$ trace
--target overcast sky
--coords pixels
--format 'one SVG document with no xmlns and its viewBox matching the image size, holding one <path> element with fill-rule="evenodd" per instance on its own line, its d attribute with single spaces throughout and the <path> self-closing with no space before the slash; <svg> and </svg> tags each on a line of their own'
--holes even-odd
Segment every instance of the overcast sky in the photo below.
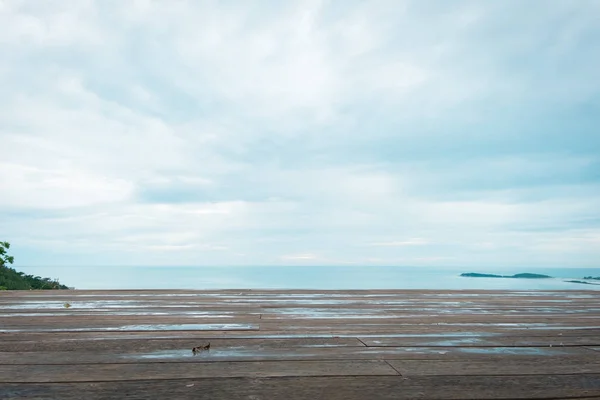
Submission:
<svg viewBox="0 0 600 400">
<path fill-rule="evenodd" d="M 600 254 L 600 2 L 595 0 L 465 1 L 170 1 L 0 0 L 0 239 L 11 241 L 18 265 L 384 265 L 445 266 L 599 266 Z"/>
</svg>

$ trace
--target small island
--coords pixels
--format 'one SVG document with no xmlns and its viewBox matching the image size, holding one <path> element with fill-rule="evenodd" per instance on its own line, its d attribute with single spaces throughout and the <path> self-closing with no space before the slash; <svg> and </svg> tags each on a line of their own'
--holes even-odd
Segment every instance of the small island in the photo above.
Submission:
<svg viewBox="0 0 600 400">
<path fill-rule="evenodd" d="M 503 275 L 483 273 L 463 273 L 459 276 L 463 277 L 486 278 L 499 278 L 522 279 L 543 279 L 554 278 L 547 275 L 531 273 L 520 273 L 512 275 Z"/>
<path fill-rule="evenodd" d="M 463 277 L 478 278 L 494 278 L 517 279 L 553 279 L 554 277 L 548 275 L 532 273 L 520 273 L 512 275 L 504 275 L 485 273 L 478 273 L 471 272 L 467 273 L 463 273 L 459 276 Z M 589 282 L 590 280 L 595 281 L 599 281 L 600 277 L 587 276 L 581 279 L 562 280 L 567 283 L 571 283 L 591 285 L 600 285 L 600 283 L 593 282 Z"/>
<path fill-rule="evenodd" d="M 564 282 L 573 283 L 583 284 L 590 285 L 600 285 L 600 283 L 596 283 L 579 280 L 567 280 Z"/>
</svg>

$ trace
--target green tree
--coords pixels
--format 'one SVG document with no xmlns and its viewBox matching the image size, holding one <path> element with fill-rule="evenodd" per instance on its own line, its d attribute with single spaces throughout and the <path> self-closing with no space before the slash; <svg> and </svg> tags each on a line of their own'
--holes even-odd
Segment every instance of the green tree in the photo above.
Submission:
<svg viewBox="0 0 600 400">
<path fill-rule="evenodd" d="M 14 260 L 14 257 L 8 255 L 8 251 L 10 248 L 10 243 L 8 242 L 0 242 L 0 266 L 4 266 L 7 264 L 13 264 Z"/>
</svg>

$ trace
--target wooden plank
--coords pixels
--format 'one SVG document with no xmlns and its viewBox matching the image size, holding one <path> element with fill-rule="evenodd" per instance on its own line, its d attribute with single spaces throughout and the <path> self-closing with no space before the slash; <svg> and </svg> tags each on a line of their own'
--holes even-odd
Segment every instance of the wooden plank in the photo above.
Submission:
<svg viewBox="0 0 600 400">
<path fill-rule="evenodd" d="M 279 330 L 294 329 L 321 330 L 325 327 L 332 329 L 338 329 L 342 328 L 347 331 L 353 331 L 369 329 L 409 329 L 415 327 L 453 326 L 458 327 L 470 327 L 474 329 L 493 329 L 501 331 L 526 328 L 530 330 L 600 328 L 600 316 L 586 319 L 579 317 L 570 318 L 564 317 L 558 318 L 536 318 L 532 317 L 495 319 L 483 316 L 477 319 L 473 318 L 446 317 L 393 318 L 379 319 L 340 318 L 328 319 L 322 318 L 316 319 L 291 317 L 283 319 L 269 320 L 263 315 L 260 321 L 254 321 L 260 324 L 261 330 Z M 76 321 L 68 321 L 72 323 Z"/>
<path fill-rule="evenodd" d="M 527 329 L 527 323 L 512 326 L 503 324 L 489 323 L 462 323 L 458 321 L 443 323 L 428 323 L 424 322 L 406 323 L 362 323 L 356 322 L 341 323 L 337 322 L 329 324 L 324 320 L 317 324 L 295 322 L 289 322 L 277 324 L 260 323 L 260 330 L 264 332 L 272 331 L 337 333 L 342 334 L 357 333 L 370 334 L 378 332 L 387 333 L 413 333 L 448 332 L 514 332 L 518 330 L 520 334 L 524 331 L 538 332 L 538 336 L 548 336 L 547 331 L 567 331 L 592 329 L 598 331 L 598 322 L 586 324 L 578 323 L 547 323 Z"/>
<path fill-rule="evenodd" d="M 259 340 L 260 339 L 296 339 L 355 338 L 379 340 L 383 338 L 422 338 L 426 340 L 431 337 L 446 337 L 450 340 L 465 337 L 486 337 L 491 333 L 497 338 L 517 339 L 521 338 L 552 337 L 574 338 L 581 337 L 589 337 L 591 341 L 600 334 L 600 330 L 529 331 L 525 330 L 520 331 L 500 332 L 446 330 L 431 330 L 423 328 L 418 330 L 355 332 L 337 332 L 251 331 L 150 331 L 124 332 L 36 332 L 0 334 L 0 351 L 5 351 L 15 345 L 11 342 L 32 342 L 36 343 L 49 342 L 65 342 L 117 340 L 140 340 L 207 339 L 218 339 L 230 338 Z"/>
<path fill-rule="evenodd" d="M 8 332 L 0 332 L 0 339 L 4 341 L 15 340 L 19 341 L 32 335 L 45 334 L 51 335 L 62 334 L 66 338 L 83 338 L 87 332 L 89 338 L 97 338 L 107 334 L 114 334 L 134 333 L 142 337 L 152 338 L 169 337 L 182 337 L 187 334 L 200 338 L 227 337 L 251 338 L 284 337 L 373 337 L 413 335 L 443 336 L 450 333 L 454 333 L 469 336 L 475 336 L 493 333 L 508 336 L 590 336 L 599 335 L 600 329 L 593 327 L 553 326 L 548 329 L 507 328 L 491 325 L 464 325 L 452 326 L 418 325 L 409 326 L 403 325 L 336 325 L 304 326 L 300 325 L 265 328 L 262 324 L 245 324 L 228 326 L 223 324 L 193 324 L 182 326 L 128 326 L 124 323 L 120 326 L 108 327 L 81 327 L 75 328 L 50 325 L 26 329 L 18 329 Z"/>
<path fill-rule="evenodd" d="M 593 326 L 600 327 L 598 324 L 599 320 L 596 316 L 592 318 L 585 318 L 575 315 L 550 315 L 539 317 L 528 315 L 519 316 L 505 315 L 480 315 L 467 317 L 460 315 L 451 315 L 413 316 L 409 318 L 351 318 L 347 319 L 341 318 L 296 318 L 292 316 L 277 320 L 269 319 L 263 314 L 261 318 L 261 325 L 265 327 L 280 326 L 310 325 L 316 327 L 324 325 L 346 325 L 350 323 L 354 325 L 367 325 L 371 326 L 386 325 L 404 326 L 419 325 L 437 325 L 442 326 L 456 324 L 475 326 L 479 325 L 483 326 L 516 327 L 529 325 L 530 329 L 564 325 L 567 326 L 580 327 Z"/>
<path fill-rule="evenodd" d="M 560 362 L 548 358 L 535 360 L 520 360 L 516 362 L 505 360 L 501 362 L 480 360 L 456 361 L 438 361 L 390 360 L 389 363 L 404 376 L 412 376 L 425 375 L 429 376 L 448 375 L 457 375 L 461 376 L 468 375 L 476 376 L 495 375 L 550 375 L 573 374 L 600 374 L 600 360 L 596 358 L 592 360 L 575 359 L 569 360 L 563 358 Z"/>
<path fill-rule="evenodd" d="M 211 350 L 193 356 L 190 347 L 140 351 L 136 352 L 129 350 L 120 353 L 107 351 L 90 351 L 86 349 L 80 351 L 24 352 L 0 352 L 0 364 L 11 365 L 92 364 L 139 363 L 155 363 L 166 362 L 189 363 L 235 361 L 302 361 L 361 360 L 491 360 L 502 363 L 506 361 L 533 361 L 541 363 L 557 363 L 577 361 L 581 362 L 596 361 L 595 353 L 584 348 L 562 348 L 558 349 L 544 348 L 462 348 L 452 347 L 446 348 L 406 347 L 315 347 L 281 348 L 266 346 L 215 347 L 211 342 Z"/>
<path fill-rule="evenodd" d="M 334 331 L 315 332 L 289 331 L 186 331 L 148 331 L 126 332 L 42 332 L 12 333 L 0 333 L 0 351 L 9 351 L 20 342 L 25 346 L 30 346 L 26 342 L 42 345 L 47 342 L 66 342 L 120 340 L 167 340 L 182 339 L 213 340 L 217 338 L 260 339 L 268 339 L 275 340 L 289 338 L 301 339 L 350 338 L 380 338 L 385 335 L 392 337 L 415 337 L 446 336 L 450 339 L 468 336 L 476 337 L 488 335 L 492 333 L 499 337 L 513 338 L 545 336 L 580 337 L 600 337 L 600 329 L 538 330 L 530 330 L 526 329 L 505 331 L 484 330 L 480 327 L 470 330 L 463 327 L 422 327 L 418 328 L 387 331 L 346 332 Z M 17 351 L 29 351 L 24 347 Z"/>
<path fill-rule="evenodd" d="M 559 296 L 570 297 L 581 295 L 592 296 L 599 296 L 600 292 L 580 287 L 576 290 L 538 290 L 472 289 L 461 290 L 451 289 L 379 289 L 375 290 L 369 289 L 341 289 L 337 290 L 305 289 L 209 289 L 205 290 L 183 289 L 119 289 L 97 290 L 93 289 L 87 290 L 62 290 L 58 292 L 42 290 L 28 291 L 4 291 L 0 298 L 4 295 L 7 296 L 28 298 L 33 297 L 41 297 L 53 295 L 63 296 L 72 295 L 123 296 L 138 295 L 167 296 L 181 294 L 226 295 L 263 296 L 303 296 L 327 295 L 331 297 L 336 296 L 362 296 L 375 294 L 379 296 L 399 296 L 440 298 L 464 296 L 468 298 L 475 296 L 495 297 L 501 299 L 516 297 L 521 298 L 550 298 Z"/>
<path fill-rule="evenodd" d="M 150 399 L 191 399 L 224 400 L 247 399 L 251 400 L 272 399 L 301 400 L 307 399 L 350 400 L 380 400 L 427 399 L 435 400 L 470 399 L 492 400 L 497 399 L 559 399 L 587 399 L 600 397 L 600 375 L 553 375 L 549 376 L 466 376 L 419 376 L 407 378 L 395 376 L 343 377 L 315 377 L 196 379 L 121 381 L 89 383 L 68 383 L 4 384 L 0 386 L 0 398 L 78 400 L 83 398 L 91 400 L 131 398 Z"/>
<path fill-rule="evenodd" d="M 396 318 L 419 317 L 429 316 L 434 317 L 454 317 L 469 316 L 473 318 L 480 316 L 495 317 L 509 316 L 514 317 L 524 317 L 528 316 L 547 317 L 560 312 L 566 317 L 594 317 L 600 314 L 599 305 L 591 303 L 577 303 L 554 305 L 537 305 L 533 304 L 521 305 L 512 304 L 502 305 L 493 304 L 449 305 L 442 302 L 434 302 L 424 305 L 413 299 L 411 303 L 401 305 L 375 303 L 345 304 L 334 305 L 313 303 L 294 303 L 273 305 L 265 302 L 230 304 L 223 301 L 183 303 L 154 301 L 128 305 L 123 303 L 106 308 L 97 302 L 89 301 L 84 308 L 79 302 L 72 302 L 69 309 L 64 308 L 63 303 L 55 301 L 0 304 L 0 319 L 26 314 L 33 317 L 60 317 L 94 315 L 105 316 L 135 313 L 141 309 L 148 313 L 167 315 L 172 314 L 233 314 L 241 317 L 262 314 L 269 319 L 274 319 L 291 317 L 296 318 L 303 317 L 307 318 L 326 317 L 330 314 L 337 318 L 363 315 L 367 317 Z"/>
<path fill-rule="evenodd" d="M 347 309 L 337 311 L 317 312 L 307 311 L 302 314 L 272 314 L 265 312 L 253 314 L 242 313 L 238 311 L 234 314 L 217 311 L 211 314 L 203 310 L 198 310 L 196 315 L 192 311 L 180 312 L 173 312 L 163 311 L 157 315 L 145 309 L 129 311 L 125 313 L 95 313 L 75 312 L 66 314 L 58 313 L 16 313 L 17 316 L 0 316 L 0 321 L 3 326 L 30 326 L 50 324 L 65 324 L 90 326 L 97 325 L 108 325 L 128 321 L 132 323 L 176 323 L 180 321 L 187 323 L 192 323 L 196 321 L 218 323 L 242 322 L 255 323 L 260 319 L 264 326 L 309 324 L 314 326 L 325 325 L 359 324 L 374 325 L 412 325 L 417 324 L 436 325 L 455 324 L 474 325 L 481 324 L 485 325 L 516 326 L 523 324 L 537 325 L 541 326 L 560 323 L 575 326 L 597 326 L 599 321 L 600 313 L 593 315 L 567 314 L 558 316 L 558 312 L 538 315 L 526 314 L 519 315 L 507 314 L 502 315 L 480 314 L 466 316 L 461 314 L 389 314 L 377 314 L 363 311 L 359 314 Z"/>
<path fill-rule="evenodd" d="M 287 349 L 334 347 L 365 347 L 363 343 L 355 338 L 299 338 L 295 339 L 259 338 L 255 339 L 217 338 L 204 339 L 191 336 L 184 338 L 155 339 L 133 338 L 126 337 L 121 339 L 117 338 L 105 338 L 101 340 L 51 340 L 45 337 L 39 340 L 0 342 L 0 352 L 33 352 L 37 353 L 44 352 L 76 352 L 87 351 L 96 353 L 101 352 L 107 352 L 120 353 L 140 351 L 153 351 L 174 349 L 179 350 L 188 350 L 207 342 L 211 343 L 213 350 L 236 348 L 272 349 L 289 348 Z"/>
<path fill-rule="evenodd" d="M 367 293 L 363 295 L 345 296 L 333 293 L 316 293 L 301 297 L 281 293 L 276 296 L 236 295 L 218 294 L 211 296 L 203 292 L 192 293 L 187 297 L 175 297 L 170 294 L 163 296 L 155 295 L 133 294 L 118 296 L 91 296 L 87 295 L 77 296 L 67 296 L 60 293 L 48 293 L 42 296 L 17 296 L 12 293 L 0 295 L 0 307 L 5 304 L 9 308 L 16 304 L 22 304 L 22 309 L 43 309 L 54 308 L 62 311 L 64 303 L 69 302 L 73 307 L 71 311 L 84 307 L 91 311 L 100 308 L 110 307 L 116 310 L 142 305 L 149 308 L 154 305 L 160 307 L 178 305 L 182 307 L 195 306 L 199 307 L 214 306 L 232 307 L 240 309 L 260 305 L 266 309 L 273 309 L 291 307 L 342 307 L 346 308 L 367 307 L 406 309 L 414 309 L 443 306 L 449 309 L 487 308 L 491 310 L 495 307 L 500 308 L 510 308 L 514 310 L 533 308 L 577 307 L 583 305 L 597 308 L 600 295 L 596 292 L 588 298 L 581 298 L 557 295 L 536 297 L 532 296 L 519 296 L 513 297 L 506 295 L 495 296 L 491 292 L 473 297 L 461 297 L 461 293 L 451 293 L 445 298 L 420 296 L 418 291 L 408 294 L 393 294 L 383 297 L 379 294 Z M 90 307 L 90 303 L 95 303 L 95 307 Z"/>
<path fill-rule="evenodd" d="M 265 308 L 294 307 L 299 304 L 317 307 L 357 307 L 382 306 L 400 309 L 413 307 L 418 308 L 440 305 L 450 308 L 507 307 L 518 309 L 536 307 L 576 307 L 580 305 L 586 305 L 597 308 L 600 291 L 583 299 L 578 291 L 576 296 L 564 296 L 556 295 L 540 297 L 530 296 L 513 297 L 507 296 L 496 296 L 489 294 L 465 297 L 459 293 L 452 293 L 445 297 L 421 297 L 418 291 L 405 295 L 400 294 L 382 295 L 375 291 L 369 294 L 350 296 L 331 293 L 313 293 L 305 295 L 288 295 L 282 292 L 272 296 L 238 295 L 219 294 L 213 295 L 200 291 L 184 295 L 170 293 L 165 295 L 139 294 L 132 293 L 117 296 L 89 295 L 67 296 L 57 293 L 46 292 L 42 295 L 25 297 L 6 292 L 0 295 L 0 307 L 18 304 L 20 308 L 27 309 L 34 308 L 38 309 L 53 308 L 63 309 L 64 303 L 68 302 L 73 306 L 70 311 L 83 307 L 91 311 L 100 308 L 112 308 L 116 309 L 134 307 L 140 304 L 147 306 L 181 305 L 182 308 L 191 305 L 205 306 L 212 305 L 220 305 L 238 308 L 261 304 Z M 93 302 L 95 306 L 89 306 Z"/>
<path fill-rule="evenodd" d="M 145 323 L 136 323 L 127 319 L 123 318 L 121 324 L 115 324 L 109 325 L 97 323 L 88 323 L 64 325 L 60 323 L 56 324 L 47 322 L 30 326 L 15 324 L 8 325 L 3 327 L 0 332 L 23 334 L 42 332 L 106 332 L 141 331 L 143 332 L 154 331 L 255 331 L 259 330 L 259 325 L 252 323 L 245 323 L 225 322 L 221 321 L 210 323 L 195 321 L 171 321 L 174 323 L 165 323 L 165 321 L 145 321 Z"/>
<path fill-rule="evenodd" d="M 418 338 L 412 337 L 359 337 L 360 340 L 368 346 L 379 347 L 419 346 L 426 347 L 537 347 L 557 347 L 580 346 L 591 346 L 596 345 L 600 346 L 600 336 L 573 336 L 555 335 L 553 336 L 536 336 L 530 337 L 508 336 L 431 336 Z"/>
<path fill-rule="evenodd" d="M 347 361 L 343 362 L 335 361 L 260 361 L 258 362 L 220 362 L 198 363 L 108 364 L 80 365 L 0 365 L 0 382 L 7 383 L 77 382 L 90 382 L 153 379 L 177 379 L 251 377 L 315 376 L 358 376 L 397 375 L 397 372 L 384 361 Z"/>
<path fill-rule="evenodd" d="M 599 351 L 600 353 L 600 347 L 588 347 L 586 348 L 594 351 Z"/>
</svg>

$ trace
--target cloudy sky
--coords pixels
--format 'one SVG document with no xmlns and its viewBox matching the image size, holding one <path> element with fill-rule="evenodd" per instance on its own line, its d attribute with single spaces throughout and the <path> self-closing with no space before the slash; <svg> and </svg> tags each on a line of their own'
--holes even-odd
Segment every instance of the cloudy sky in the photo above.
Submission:
<svg viewBox="0 0 600 400">
<path fill-rule="evenodd" d="M 594 0 L 470 1 L 176 1 L 0 0 L 0 239 L 11 241 L 18 265 L 259 265 L 598 266 L 600 255 L 600 2 Z"/>
</svg>

